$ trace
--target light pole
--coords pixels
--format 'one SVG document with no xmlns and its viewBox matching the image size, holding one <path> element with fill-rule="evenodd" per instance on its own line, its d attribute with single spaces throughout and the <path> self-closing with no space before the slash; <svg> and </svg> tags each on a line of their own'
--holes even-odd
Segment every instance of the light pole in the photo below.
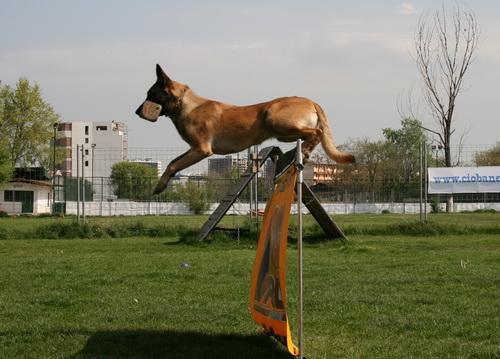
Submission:
<svg viewBox="0 0 500 359">
<path fill-rule="evenodd" d="M 438 158 L 439 151 L 443 149 L 444 148 L 442 145 L 438 144 L 435 144 L 431 146 L 431 148 L 434 152 L 435 150 L 435 166 L 438 167 L 439 167 Z M 439 211 L 439 207 L 441 202 L 440 198 L 440 194 L 438 192 L 437 197 L 437 206 L 436 210 Z"/>
<path fill-rule="evenodd" d="M 435 166 L 438 167 L 438 157 L 439 151 L 443 149 L 443 146 L 439 144 L 435 145 L 432 145 L 431 148 L 434 152 L 435 150 Z"/>
<path fill-rule="evenodd" d="M 96 145 L 97 144 L 93 143 L 91 145 L 91 153 L 92 157 L 91 162 L 92 167 L 91 170 L 91 177 L 92 189 L 92 193 L 94 193 L 94 158 L 95 149 Z"/>
</svg>

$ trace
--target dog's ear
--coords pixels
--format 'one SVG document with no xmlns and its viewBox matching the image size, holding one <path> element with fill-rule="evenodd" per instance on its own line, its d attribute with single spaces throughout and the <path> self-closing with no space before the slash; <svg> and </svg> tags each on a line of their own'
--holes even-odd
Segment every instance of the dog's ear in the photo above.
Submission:
<svg viewBox="0 0 500 359">
<path fill-rule="evenodd" d="M 156 70 L 157 80 L 160 85 L 164 87 L 165 87 L 171 83 L 172 82 L 171 80 L 165 73 L 159 64 L 156 65 Z"/>
</svg>

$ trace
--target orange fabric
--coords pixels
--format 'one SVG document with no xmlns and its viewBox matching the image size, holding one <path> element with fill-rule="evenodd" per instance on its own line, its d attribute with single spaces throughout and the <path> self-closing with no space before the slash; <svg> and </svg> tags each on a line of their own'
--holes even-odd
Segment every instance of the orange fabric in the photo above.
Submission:
<svg viewBox="0 0 500 359">
<path fill-rule="evenodd" d="M 287 314 L 286 291 L 286 255 L 289 215 L 295 192 L 294 192 L 297 174 L 293 166 L 276 182 L 273 194 L 266 206 L 262 227 L 259 238 L 255 262 L 253 268 L 250 295 L 250 309 L 253 320 L 258 324 L 262 325 L 264 329 L 272 334 L 287 347 L 291 355 L 298 355 L 298 350 L 292 341 Z"/>
</svg>

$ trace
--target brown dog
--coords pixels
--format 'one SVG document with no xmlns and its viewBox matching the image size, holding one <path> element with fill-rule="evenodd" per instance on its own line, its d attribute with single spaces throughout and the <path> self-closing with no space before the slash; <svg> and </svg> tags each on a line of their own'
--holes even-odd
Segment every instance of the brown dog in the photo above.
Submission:
<svg viewBox="0 0 500 359">
<path fill-rule="evenodd" d="M 146 100 L 136 109 L 136 114 L 142 118 L 153 122 L 163 115 L 171 118 L 178 132 L 191 148 L 186 152 L 169 163 L 154 191 L 154 195 L 160 193 L 167 187 L 170 178 L 178 172 L 213 154 L 228 154 L 238 152 L 271 138 L 286 142 L 292 142 L 300 138 L 304 140 L 302 148 L 306 160 L 316 145 L 321 142 L 326 154 L 338 163 L 354 163 L 354 155 L 340 151 L 335 147 L 326 115 L 320 106 L 309 99 L 298 97 L 282 97 L 267 102 L 246 106 L 236 106 L 200 97 L 186 85 L 171 80 L 158 64 L 156 68 L 157 82 L 148 90 Z"/>
</svg>

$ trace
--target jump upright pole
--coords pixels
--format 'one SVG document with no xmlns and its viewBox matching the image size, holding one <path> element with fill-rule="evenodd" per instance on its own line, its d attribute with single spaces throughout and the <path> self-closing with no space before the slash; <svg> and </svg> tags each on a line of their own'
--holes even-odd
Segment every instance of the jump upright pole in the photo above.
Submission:
<svg viewBox="0 0 500 359">
<path fill-rule="evenodd" d="M 303 172 L 303 164 L 301 146 L 302 148 L 301 140 L 298 138 L 296 148 L 296 157 L 297 179 L 296 191 L 297 195 L 297 234 L 298 256 L 298 306 L 297 310 L 298 316 L 298 347 L 299 351 L 298 358 L 300 359 L 304 358 L 304 349 L 303 326 L 303 249 L 302 226 L 303 228 L 302 219 L 302 194 Z"/>
</svg>

